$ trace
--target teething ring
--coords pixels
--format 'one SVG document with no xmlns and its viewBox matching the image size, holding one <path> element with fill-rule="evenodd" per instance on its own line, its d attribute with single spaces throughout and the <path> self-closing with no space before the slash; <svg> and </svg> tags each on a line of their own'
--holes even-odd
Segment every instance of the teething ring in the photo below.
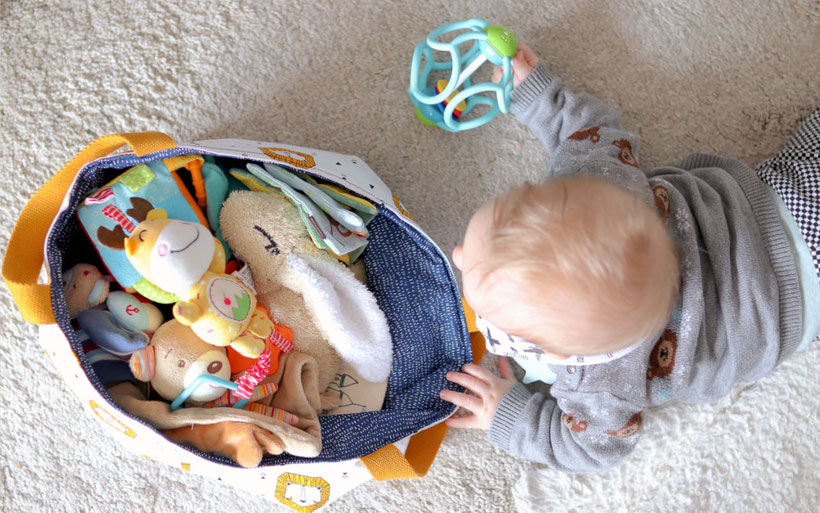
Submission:
<svg viewBox="0 0 820 513">
<path fill-rule="evenodd" d="M 492 26 L 485 20 L 475 18 L 444 25 L 430 32 L 425 40 L 416 46 L 411 63 L 410 85 L 408 91 L 417 116 L 424 124 L 437 126 L 449 131 L 460 131 L 480 126 L 491 120 L 500 112 L 508 113 L 512 87 L 512 71 L 511 60 L 517 48 L 514 35 L 503 27 Z M 498 83 L 487 82 L 475 85 L 471 83 L 471 75 L 487 61 L 502 67 L 502 77 Z M 450 70 L 449 79 L 440 81 L 439 87 L 432 88 L 427 85 L 430 72 Z M 486 105 L 491 109 L 477 118 L 464 121 L 460 119 L 478 105 Z M 447 33 L 465 29 L 469 31 L 456 35 L 449 43 L 439 40 Z M 449 54 L 450 60 L 436 61 L 433 50 Z M 471 41 L 473 45 L 462 55 L 459 51 L 458 46 Z M 487 92 L 495 93 L 493 98 L 479 94 Z M 463 91 L 457 91 L 460 86 L 464 86 Z M 425 62 L 421 65 L 422 56 Z"/>
</svg>

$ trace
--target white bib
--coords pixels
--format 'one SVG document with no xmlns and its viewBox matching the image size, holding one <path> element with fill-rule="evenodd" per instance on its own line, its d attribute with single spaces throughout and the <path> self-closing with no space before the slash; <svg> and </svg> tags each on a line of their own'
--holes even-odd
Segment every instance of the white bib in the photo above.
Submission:
<svg viewBox="0 0 820 513">
<path fill-rule="evenodd" d="M 476 326 L 485 338 L 486 347 L 489 352 L 498 355 L 557 365 L 591 365 L 609 362 L 627 355 L 640 345 L 640 342 L 632 345 L 606 354 L 579 356 L 574 355 L 563 358 L 547 353 L 538 346 L 519 337 L 510 335 L 493 325 L 487 320 L 476 314 Z"/>
</svg>

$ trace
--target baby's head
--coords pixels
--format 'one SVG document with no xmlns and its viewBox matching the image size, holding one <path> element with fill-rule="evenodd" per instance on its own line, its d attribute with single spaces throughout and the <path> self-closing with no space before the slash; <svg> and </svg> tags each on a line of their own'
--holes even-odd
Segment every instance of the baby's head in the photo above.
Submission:
<svg viewBox="0 0 820 513">
<path fill-rule="evenodd" d="M 519 187 L 483 205 L 470 220 L 463 244 L 454 250 L 453 261 L 462 272 L 465 298 L 477 313 L 505 332 L 525 339 L 556 355 L 589 355 L 609 352 L 628 346 L 663 329 L 675 305 L 679 284 L 679 267 L 675 247 L 660 218 L 639 196 L 601 179 L 587 176 L 555 178 L 543 184 Z"/>
</svg>

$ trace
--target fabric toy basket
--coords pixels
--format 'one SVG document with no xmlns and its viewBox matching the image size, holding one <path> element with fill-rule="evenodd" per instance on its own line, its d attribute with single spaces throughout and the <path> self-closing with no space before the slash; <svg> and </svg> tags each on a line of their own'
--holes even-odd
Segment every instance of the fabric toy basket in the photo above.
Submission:
<svg viewBox="0 0 820 513">
<path fill-rule="evenodd" d="M 421 230 L 394 194 L 359 157 L 281 144 L 232 139 L 211 140 L 179 145 L 163 133 L 147 132 L 104 136 L 90 144 L 48 181 L 28 202 L 18 219 L 3 262 L 3 277 L 24 319 L 40 326 L 40 340 L 45 352 L 92 417 L 100 421 L 114 438 L 135 454 L 165 462 L 183 471 L 199 473 L 262 495 L 279 504 L 304 513 L 317 510 L 368 479 L 384 480 L 425 476 L 448 428 L 441 422 L 453 413 L 456 407 L 439 399 L 438 392 L 446 385 L 445 374 L 483 356 L 483 342 L 463 304 L 447 260 L 435 243 Z M 370 288 L 386 316 L 393 341 L 394 357 L 382 411 L 319 417 L 322 430 L 322 452 L 315 458 L 298 458 L 288 454 L 265 458 L 257 468 L 241 468 L 228 458 L 173 443 L 147 423 L 132 416 L 114 402 L 93 371 L 75 338 L 61 285 L 64 264 L 79 236 L 84 238 L 75 212 L 86 195 L 127 168 L 193 153 L 260 163 L 271 163 L 339 187 L 374 204 L 379 212 L 370 225 L 371 240 L 364 255 Z M 288 485 L 311 489 L 315 497 L 309 504 L 292 500 Z M 48 284 L 37 283 L 43 265 L 49 280 Z M 132 150 L 112 153 L 127 144 Z"/>
</svg>

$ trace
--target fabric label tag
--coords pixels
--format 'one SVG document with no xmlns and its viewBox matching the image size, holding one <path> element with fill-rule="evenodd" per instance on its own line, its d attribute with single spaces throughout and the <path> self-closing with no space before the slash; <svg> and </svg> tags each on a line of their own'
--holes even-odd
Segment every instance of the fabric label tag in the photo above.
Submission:
<svg viewBox="0 0 820 513">
<path fill-rule="evenodd" d="M 242 267 L 232 273 L 232 276 L 236 277 L 256 294 L 256 291 L 253 282 L 252 274 L 248 265 L 243 263 Z"/>
</svg>

